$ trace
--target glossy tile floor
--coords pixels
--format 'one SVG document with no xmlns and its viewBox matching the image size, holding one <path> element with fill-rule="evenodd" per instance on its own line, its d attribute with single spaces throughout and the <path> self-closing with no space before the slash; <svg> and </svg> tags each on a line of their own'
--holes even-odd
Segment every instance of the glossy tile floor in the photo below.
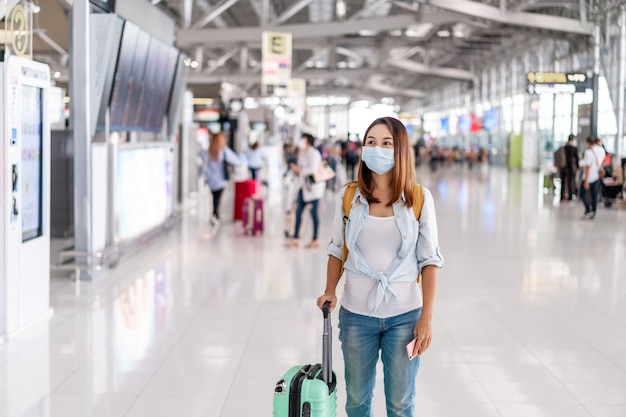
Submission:
<svg viewBox="0 0 626 417">
<path fill-rule="evenodd" d="M 313 303 L 324 287 L 326 262 L 325 249 L 284 249 L 281 189 L 270 189 L 266 195 L 266 234 L 262 237 L 243 237 L 239 224 L 225 223 L 217 231 L 208 226 L 207 199 L 201 198 L 196 209 L 188 210 L 181 225 L 92 282 L 83 282 L 77 286 L 62 275 L 54 275 L 51 298 L 55 313 L 49 322 L 41 323 L 0 347 L 0 417 L 220 417 L 271 416 L 275 380 L 290 366 L 320 360 L 322 315 Z M 416 416 L 475 417 L 622 417 L 626 416 L 626 211 L 601 207 L 594 221 L 583 221 L 580 202 L 560 205 L 541 189 L 537 173 L 511 173 L 499 168 L 469 171 L 457 166 L 432 174 L 420 168 L 420 181 L 432 190 L 437 205 L 441 248 L 447 262 L 440 274 L 433 345 L 423 357 L 417 383 Z M 342 378 L 342 357 L 334 331 L 334 367 L 339 375 L 339 416 L 344 416 L 345 389 Z M 322 240 L 328 241 L 335 195 L 329 191 L 322 206 Z M 381 377 L 376 389 L 375 416 L 385 416 Z M 304 237 L 311 236 L 310 219 L 305 216 Z M 231 213 L 227 203 L 222 212 Z"/>
</svg>

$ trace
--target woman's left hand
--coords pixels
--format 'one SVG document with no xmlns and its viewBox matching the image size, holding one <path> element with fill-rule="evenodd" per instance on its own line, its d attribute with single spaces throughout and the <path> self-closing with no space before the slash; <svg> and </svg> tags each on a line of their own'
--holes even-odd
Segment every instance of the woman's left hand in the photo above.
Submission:
<svg viewBox="0 0 626 417">
<path fill-rule="evenodd" d="M 432 318 L 422 315 L 416 325 L 414 329 L 414 335 L 417 339 L 414 350 L 413 355 L 422 355 L 429 347 L 432 341 Z"/>
</svg>

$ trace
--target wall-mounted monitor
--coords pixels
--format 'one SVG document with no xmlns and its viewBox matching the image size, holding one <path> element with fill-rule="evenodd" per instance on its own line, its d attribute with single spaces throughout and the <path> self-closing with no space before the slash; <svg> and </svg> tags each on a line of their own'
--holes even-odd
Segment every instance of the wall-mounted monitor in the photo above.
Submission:
<svg viewBox="0 0 626 417">
<path fill-rule="evenodd" d="M 110 131 L 160 131 L 168 108 L 179 54 L 177 49 L 162 42 L 146 33 L 130 22 L 125 22 L 115 73 L 110 105 Z"/>
<path fill-rule="evenodd" d="M 133 90 L 129 89 L 129 83 L 131 79 L 133 71 L 133 67 L 136 45 L 140 37 L 140 29 L 135 25 L 129 22 L 125 22 L 118 57 L 113 84 L 113 88 L 110 105 L 110 130 L 115 131 L 127 130 L 125 123 L 126 104 L 129 100 L 128 95 L 133 93 Z"/>
<path fill-rule="evenodd" d="M 90 3 L 100 10 L 104 12 L 113 13 L 115 12 L 115 4 L 116 0 L 89 0 Z"/>
<path fill-rule="evenodd" d="M 17 172 L 22 201 L 21 205 L 22 225 L 22 241 L 26 241 L 43 235 L 42 202 L 43 197 L 42 190 L 42 173 L 43 129 L 42 88 L 24 85 L 21 88 L 21 112 L 22 116 L 21 135 L 21 166 L 19 172 Z"/>
<path fill-rule="evenodd" d="M 162 129 L 163 119 L 166 114 L 172 91 L 172 87 L 174 83 L 175 72 L 178 59 L 178 52 L 175 48 L 165 44 L 152 37 L 148 60 L 145 84 L 151 86 L 150 99 L 144 106 L 141 126 L 143 130 L 157 131 Z"/>
</svg>

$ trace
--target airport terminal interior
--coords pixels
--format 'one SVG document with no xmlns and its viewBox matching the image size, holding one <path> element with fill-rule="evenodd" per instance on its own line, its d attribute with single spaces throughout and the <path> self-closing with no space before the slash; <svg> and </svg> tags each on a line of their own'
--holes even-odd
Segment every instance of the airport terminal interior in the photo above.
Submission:
<svg viewBox="0 0 626 417">
<path fill-rule="evenodd" d="M 432 322 L 433 344 L 420 356 L 412 415 L 435 417 L 626 417 L 626 159 L 624 143 L 626 74 L 626 0 L 5 0 L 0 12 L 4 24 L 0 81 L 0 417 L 347 417 L 345 368 L 339 333 L 339 307 L 331 312 L 330 356 L 336 377 L 336 413 L 320 415 L 295 394 L 280 398 L 298 385 L 280 380 L 290 368 L 323 361 L 323 314 L 316 304 L 326 285 L 328 250 L 343 185 L 358 177 L 366 128 L 378 117 L 394 117 L 406 128 L 417 181 L 432 194 L 443 266 L 438 272 Z M 290 163 L 303 164 L 312 151 L 332 173 L 318 199 L 319 233 L 315 244 L 312 205 L 304 206 L 298 246 L 293 244 L 298 188 L 312 186 Z M 387 416 L 382 365 L 378 362 L 371 416 Z M 597 207 L 587 210 L 582 200 L 597 193 Z M 346 277 L 336 289 L 341 303 Z M 228 149 L 212 152 L 221 139 Z"/>
</svg>

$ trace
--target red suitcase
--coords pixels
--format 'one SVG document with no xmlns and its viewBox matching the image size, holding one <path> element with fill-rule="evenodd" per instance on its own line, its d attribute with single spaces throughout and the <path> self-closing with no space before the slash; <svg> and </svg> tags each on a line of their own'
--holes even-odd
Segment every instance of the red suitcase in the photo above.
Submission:
<svg viewBox="0 0 626 417">
<path fill-rule="evenodd" d="M 243 220 L 242 213 L 243 203 L 246 198 L 249 198 L 256 194 L 257 188 L 257 182 L 253 180 L 248 180 L 244 181 L 235 183 L 235 190 L 234 209 L 233 220 Z"/>
<path fill-rule="evenodd" d="M 242 212 L 243 219 L 242 220 L 245 235 L 261 235 L 263 232 L 263 200 L 257 197 L 251 197 L 245 199 L 243 203 Z"/>
</svg>

